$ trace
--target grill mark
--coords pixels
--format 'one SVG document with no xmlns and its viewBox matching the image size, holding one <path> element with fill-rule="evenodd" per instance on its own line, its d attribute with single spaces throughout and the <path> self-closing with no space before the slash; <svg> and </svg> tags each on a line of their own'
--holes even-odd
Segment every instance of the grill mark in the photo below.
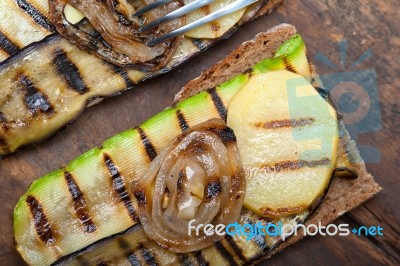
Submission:
<svg viewBox="0 0 400 266">
<path fill-rule="evenodd" d="M 33 85 L 32 81 L 25 75 L 21 75 L 19 79 L 19 83 L 23 88 L 25 92 L 24 98 L 24 102 L 26 106 L 32 114 L 34 114 L 38 112 L 36 111 L 40 111 L 50 116 L 54 113 L 54 110 L 46 95 Z"/>
<path fill-rule="evenodd" d="M 306 210 L 307 208 L 306 206 L 300 205 L 299 206 L 287 208 L 280 208 L 274 209 L 266 207 L 261 207 L 259 210 L 265 215 L 277 217 L 279 216 L 291 214 Z"/>
<path fill-rule="evenodd" d="M 268 246 L 265 240 L 264 236 L 260 235 L 255 235 L 252 239 L 255 244 L 261 249 L 259 250 L 263 250 L 267 248 Z"/>
<path fill-rule="evenodd" d="M 11 151 L 9 145 L 8 145 L 6 140 L 4 139 L 6 138 L 0 137 L 0 150 L 3 150 L 3 153 L 10 153 Z M 1 156 L 0 158 L 1 160 Z"/>
<path fill-rule="evenodd" d="M 234 144 L 236 141 L 236 137 L 233 130 L 232 129 L 228 127 L 223 127 L 225 128 L 211 128 L 209 129 L 219 136 L 221 139 L 225 145 L 226 145 L 233 142 Z"/>
<path fill-rule="evenodd" d="M 54 244 L 56 240 L 52 232 L 50 223 L 49 222 L 45 214 L 42 206 L 39 202 L 34 196 L 30 195 L 28 195 L 26 199 L 26 203 L 28 204 L 33 220 L 37 235 L 46 245 L 50 245 Z"/>
<path fill-rule="evenodd" d="M 207 266 L 211 264 L 206 260 L 201 251 L 202 250 L 194 252 L 194 255 L 199 265 L 200 266 Z"/>
<path fill-rule="evenodd" d="M 112 186 L 119 199 L 124 205 L 130 217 L 134 222 L 138 223 L 139 219 L 136 213 L 136 211 L 130 196 L 126 188 L 125 184 L 125 180 L 123 176 L 121 176 L 117 167 L 112 160 L 109 155 L 105 154 L 104 155 L 104 161 L 109 172 L 112 178 Z"/>
<path fill-rule="evenodd" d="M 220 253 L 225 260 L 228 260 L 228 262 L 230 265 L 234 265 L 234 266 L 238 265 L 233 258 L 232 253 L 231 255 L 225 247 L 224 247 L 220 241 L 219 241 L 214 244 L 219 253 Z"/>
<path fill-rule="evenodd" d="M 264 236 L 260 234 L 256 234 L 252 239 L 252 240 L 262 251 L 268 248 L 268 244 L 266 243 L 265 238 Z M 248 219 L 247 223 L 250 223 L 252 225 L 254 224 L 252 220 Z M 260 222 L 263 220 L 259 220 L 256 222 Z M 266 221 L 264 222 L 268 223 L 270 222 Z"/>
<path fill-rule="evenodd" d="M 267 164 L 262 165 L 262 168 L 265 168 L 268 172 L 272 172 L 274 171 L 278 172 L 283 171 L 292 171 L 300 169 L 304 167 L 314 167 L 326 165 L 330 164 L 330 159 L 326 158 L 322 158 L 324 159 L 307 161 L 305 160 L 285 161 L 280 162 L 276 163 L 272 166 Z"/>
<path fill-rule="evenodd" d="M 144 148 L 146 153 L 151 161 L 158 155 L 154 146 L 148 138 L 146 134 L 142 128 L 140 127 L 138 127 L 138 131 L 140 135 L 142 142 L 142 144 Z"/>
<path fill-rule="evenodd" d="M 139 245 L 140 252 L 141 250 L 141 255 L 142 255 L 146 263 L 151 266 L 157 266 L 158 264 L 154 256 L 149 249 L 145 248 L 143 244 L 141 242 Z"/>
<path fill-rule="evenodd" d="M 118 240 L 117 238 L 119 248 L 120 248 L 126 252 L 126 260 L 133 266 L 140 266 L 140 262 L 137 257 L 134 253 L 134 251 L 131 251 L 130 243 L 124 239 L 123 238 L 119 238 Z"/>
<path fill-rule="evenodd" d="M 135 254 L 133 253 L 129 253 L 126 258 L 127 260 L 130 264 L 130 265 L 135 266 L 140 266 L 141 264 L 139 260 Z"/>
<path fill-rule="evenodd" d="M 54 27 L 50 22 L 48 18 L 43 15 L 33 6 L 25 0 L 17 0 L 17 4 L 19 8 L 26 12 L 33 20 L 37 24 L 50 32 L 55 32 L 55 28 Z"/>
<path fill-rule="evenodd" d="M 182 254 L 178 256 L 179 262 L 181 266 L 190 266 L 194 265 L 189 255 L 187 254 Z"/>
<path fill-rule="evenodd" d="M 120 239 L 117 239 L 118 244 L 119 248 L 120 248 L 125 251 L 129 251 L 130 250 L 130 246 L 129 242 L 122 238 L 118 238 Z"/>
<path fill-rule="evenodd" d="M 315 122 L 315 118 L 311 117 L 310 117 L 305 118 L 291 119 L 275 120 L 266 122 L 265 123 L 261 122 L 256 123 L 255 126 L 256 127 L 268 129 L 276 129 L 292 127 L 301 127 L 313 124 Z"/>
<path fill-rule="evenodd" d="M 288 59 L 289 58 L 284 57 L 283 60 L 284 66 L 285 64 L 285 69 L 294 73 L 297 73 L 296 69 L 294 67 Z"/>
<path fill-rule="evenodd" d="M 65 51 L 61 50 L 62 49 L 57 49 L 54 53 L 54 57 L 53 62 L 56 68 L 58 73 L 64 78 L 69 87 L 80 94 L 86 94 L 89 90 L 84 81 L 77 66 L 69 59 Z"/>
<path fill-rule="evenodd" d="M 252 239 L 252 240 L 261 250 L 262 251 L 269 247 L 265 241 L 265 237 L 260 234 L 256 234 Z M 253 220 L 249 218 L 245 218 L 244 222 L 249 224 L 253 226 L 254 225 L 254 221 Z M 264 222 L 268 224 L 270 222 L 265 219 L 266 218 L 262 218 L 260 219 L 255 222 L 260 223 Z"/>
<path fill-rule="evenodd" d="M 176 115 L 182 132 L 184 132 L 188 130 L 189 128 L 189 126 L 182 112 L 178 109 L 177 111 L 176 109 Z"/>
<path fill-rule="evenodd" d="M 125 83 L 127 89 L 132 88 L 135 84 L 135 83 L 129 76 L 126 70 L 123 68 L 119 66 L 115 65 L 103 60 L 104 63 L 107 64 L 114 73 L 121 76 Z"/>
<path fill-rule="evenodd" d="M 84 231 L 87 233 L 91 233 L 96 232 L 97 228 L 92 219 L 87 206 L 87 202 L 78 185 L 70 172 L 65 171 L 64 174 L 69 191 L 73 201 L 73 205 L 74 211 L 82 226 Z"/>
<path fill-rule="evenodd" d="M 208 47 L 208 45 L 207 44 L 203 44 L 205 43 L 200 39 L 192 39 L 192 43 L 201 51 L 205 51 Z"/>
<path fill-rule="evenodd" d="M 213 88 L 206 91 L 211 95 L 211 97 L 213 102 L 220 116 L 225 122 L 227 118 L 227 112 L 226 108 L 223 103 L 222 100 L 216 91 L 215 88 Z"/>
<path fill-rule="evenodd" d="M 244 256 L 243 252 L 239 246 L 237 245 L 232 236 L 228 235 L 226 235 L 225 239 L 235 253 L 241 261 L 245 262 L 246 260 L 245 256 Z"/>
<path fill-rule="evenodd" d="M 68 262 L 73 261 L 76 257 L 76 259 L 80 258 L 84 259 L 84 257 L 97 248 L 101 246 L 109 241 L 113 241 L 118 238 L 123 237 L 127 234 L 140 231 L 142 228 L 140 223 L 136 223 L 131 226 L 123 231 L 108 236 L 97 240 L 94 242 L 78 250 L 64 256 L 60 257 L 55 261 L 51 264 L 51 266 L 68 264 Z"/>
<path fill-rule="evenodd" d="M 20 49 L 15 43 L 6 36 L 6 34 L 5 34 L 0 31 L 0 48 L 5 51 L 5 52 L 11 56 L 12 55 L 18 52 Z"/>
</svg>

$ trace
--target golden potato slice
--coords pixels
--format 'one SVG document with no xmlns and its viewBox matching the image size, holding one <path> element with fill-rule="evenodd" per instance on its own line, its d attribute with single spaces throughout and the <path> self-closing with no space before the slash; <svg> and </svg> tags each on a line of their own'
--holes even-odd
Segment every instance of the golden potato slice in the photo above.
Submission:
<svg viewBox="0 0 400 266">
<path fill-rule="evenodd" d="M 298 213 L 306 209 L 315 202 L 327 187 L 335 165 L 338 139 L 338 128 L 336 112 L 318 93 L 303 76 L 284 70 L 280 70 L 252 76 L 246 84 L 237 94 L 228 106 L 228 124 L 236 134 L 241 157 L 247 174 L 247 185 L 245 207 L 260 215 L 273 218 Z"/>
<path fill-rule="evenodd" d="M 210 23 L 209 23 L 185 33 L 185 36 L 192 38 L 207 39 L 212 39 L 217 38 L 221 36 L 236 24 L 241 18 L 247 8 L 243 8 L 235 12 L 220 18 Z M 188 24 L 197 20 L 222 8 L 235 1 L 236 0 L 216 0 L 216 1 L 208 5 L 190 13 L 186 17 L 186 23 Z M 193 2 L 193 0 L 185 0 L 184 3 L 187 4 Z"/>
</svg>

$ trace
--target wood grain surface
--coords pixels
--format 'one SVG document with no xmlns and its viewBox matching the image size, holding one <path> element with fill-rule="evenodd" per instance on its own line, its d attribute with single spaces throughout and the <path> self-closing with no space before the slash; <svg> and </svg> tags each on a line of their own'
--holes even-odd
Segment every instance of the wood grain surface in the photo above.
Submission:
<svg viewBox="0 0 400 266">
<path fill-rule="evenodd" d="M 294 24 L 305 40 L 311 61 L 316 65 L 320 74 L 324 75 L 348 71 L 346 66 L 341 65 L 338 42 L 347 39 L 347 60 L 352 63 L 366 50 L 371 49 L 372 56 L 351 70 L 373 69 L 376 73 L 382 122 L 380 130 L 358 135 L 357 144 L 367 144 L 378 148 L 381 154 L 380 162 L 367 164 L 368 169 L 384 189 L 372 199 L 340 218 L 335 223 L 348 223 L 353 227 L 379 225 L 384 228 L 384 236 L 370 236 L 326 237 L 320 236 L 308 237 L 269 259 L 264 265 L 400 265 L 400 204 L 399 200 L 400 186 L 399 178 L 400 132 L 400 106 L 398 98 L 400 91 L 400 20 L 399 1 L 346 0 L 302 1 L 286 0 L 285 4 L 270 15 L 264 16 L 242 28 L 229 39 L 217 45 L 175 70 L 161 77 L 147 81 L 133 89 L 90 108 L 73 124 L 49 140 L 33 146 L 26 147 L 14 154 L 0 161 L 0 247 L 0 265 L 24 265 L 13 246 L 12 215 L 13 209 L 18 199 L 35 179 L 51 171 L 61 167 L 80 154 L 101 143 L 106 139 L 123 130 L 134 127 L 171 104 L 174 96 L 182 86 L 229 53 L 234 48 L 258 33 L 283 22 Z M 340 69 L 332 69 L 314 58 L 319 53 L 323 53 Z M 364 103 L 361 97 L 360 104 Z"/>
</svg>

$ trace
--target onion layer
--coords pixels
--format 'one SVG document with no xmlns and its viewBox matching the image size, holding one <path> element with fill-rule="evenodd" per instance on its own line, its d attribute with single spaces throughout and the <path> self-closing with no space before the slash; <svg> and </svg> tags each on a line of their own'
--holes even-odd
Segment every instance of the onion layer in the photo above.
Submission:
<svg viewBox="0 0 400 266">
<path fill-rule="evenodd" d="M 228 128 L 223 120 L 217 119 L 212 119 L 191 129 L 175 139 L 153 160 L 145 174 L 133 183 L 134 193 L 138 201 L 138 211 L 141 224 L 148 237 L 152 239 L 162 247 L 176 253 L 183 253 L 203 249 L 224 237 L 218 234 L 206 235 L 202 228 L 197 235 L 195 229 L 191 230 L 189 235 L 188 227 L 189 221 L 194 220 L 191 225 L 195 227 L 201 224 L 226 225 L 238 220 L 244 199 L 245 187 L 244 171 L 240 159 L 235 136 L 232 130 Z"/>
<path fill-rule="evenodd" d="M 177 46 L 179 38 L 170 39 L 160 44 L 150 47 L 144 43 L 149 40 L 178 27 L 183 23 L 182 19 L 178 19 L 160 26 L 150 31 L 143 33 L 138 32 L 140 25 L 146 21 L 150 21 L 163 16 L 172 11 L 178 8 L 182 5 L 180 1 L 173 1 L 160 8 L 145 14 L 141 19 L 133 18 L 132 15 L 136 9 L 153 2 L 155 0 L 141 1 L 133 1 L 133 3 L 138 2 L 136 6 L 124 0 L 49 0 L 50 16 L 53 24 L 61 35 L 82 49 L 90 53 L 93 53 L 109 62 L 120 66 L 138 68 L 142 70 L 154 70 L 160 68 L 166 64 Z M 64 7 L 69 3 L 83 13 L 93 27 L 101 36 L 94 36 L 88 33 L 74 25 L 70 24 L 64 15 Z"/>
</svg>

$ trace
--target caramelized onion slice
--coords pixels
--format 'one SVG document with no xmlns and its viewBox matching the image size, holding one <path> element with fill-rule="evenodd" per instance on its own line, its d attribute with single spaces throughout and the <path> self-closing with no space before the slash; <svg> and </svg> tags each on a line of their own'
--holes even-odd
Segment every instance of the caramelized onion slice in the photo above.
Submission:
<svg viewBox="0 0 400 266">
<path fill-rule="evenodd" d="M 163 43 L 150 47 L 145 44 L 148 40 L 156 37 L 181 25 L 183 19 L 178 19 L 147 32 L 143 33 L 139 32 L 140 23 L 160 17 L 180 7 L 181 5 L 180 1 L 174 1 L 155 11 L 151 12 L 142 18 L 142 22 L 132 17 L 135 7 L 128 2 L 120 0 L 50 0 L 49 3 L 51 20 L 59 33 L 71 42 L 75 44 L 80 48 L 96 55 L 114 64 L 125 67 L 141 68 L 143 70 L 154 70 L 160 68 L 166 64 L 177 46 L 179 38 L 168 40 Z M 68 22 L 64 15 L 64 9 L 67 3 L 69 3 L 85 15 L 91 25 L 100 35 L 100 37 L 91 35 Z M 142 5 L 150 3 L 154 1 L 136 1 Z"/>
<path fill-rule="evenodd" d="M 133 183 L 134 194 L 138 200 L 138 210 L 140 221 L 147 236 L 164 248 L 177 253 L 196 251 L 211 245 L 223 237 L 217 234 L 206 235 L 202 229 L 196 236 L 196 230 L 192 229 L 189 234 L 188 225 L 190 221 L 194 219 L 191 225 L 196 226 L 202 224 L 222 224 L 226 225 L 238 220 L 244 199 L 245 187 L 244 171 L 240 159 L 235 136 L 232 130 L 228 128 L 223 120 L 217 119 L 212 119 L 195 127 L 176 138 L 153 160 L 145 174 Z"/>
</svg>

